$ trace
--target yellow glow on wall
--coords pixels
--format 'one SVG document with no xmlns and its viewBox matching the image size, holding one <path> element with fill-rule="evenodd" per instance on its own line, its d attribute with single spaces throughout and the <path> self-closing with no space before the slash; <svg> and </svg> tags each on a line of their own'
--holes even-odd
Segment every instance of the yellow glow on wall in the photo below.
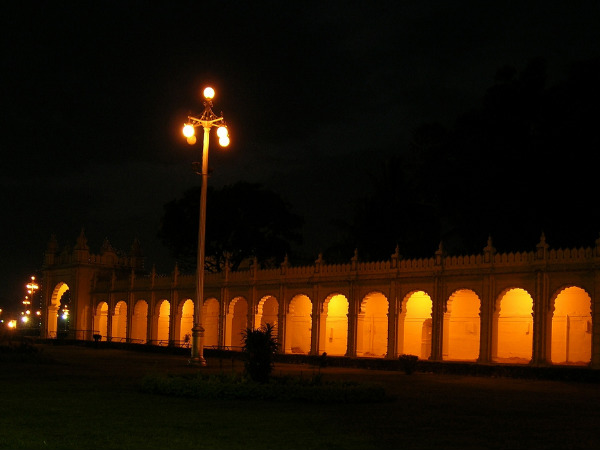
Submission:
<svg viewBox="0 0 600 450">
<path fill-rule="evenodd" d="M 106 342 L 108 334 L 108 305 L 106 302 L 102 302 L 97 305 L 95 312 L 94 319 L 94 333 L 97 333 L 101 335 L 101 340 Z"/>
<path fill-rule="evenodd" d="M 476 361 L 479 356 L 480 324 L 480 301 L 477 295 L 473 291 L 464 289 L 457 291 L 451 295 L 447 303 L 447 310 L 444 315 L 443 334 L 443 360 L 449 360 Z"/>
<path fill-rule="evenodd" d="M 148 307 L 148 303 L 144 300 L 138 300 L 135 304 L 132 319 L 131 339 L 135 343 L 147 343 L 147 329 Z"/>
<path fill-rule="evenodd" d="M 432 319 L 432 301 L 429 295 L 422 291 L 418 291 L 413 293 L 404 300 L 402 304 L 402 312 L 399 318 L 399 331 L 398 335 L 403 337 L 399 343 L 398 353 L 415 355 L 422 359 L 427 359 L 431 356 Z"/>
<path fill-rule="evenodd" d="M 349 303 L 345 296 L 337 294 L 325 301 L 323 314 L 321 316 L 321 330 L 319 344 L 320 342 L 319 354 L 325 352 L 329 355 L 336 356 L 345 356 L 347 349 L 348 327 L 348 313 Z"/>
<path fill-rule="evenodd" d="M 591 333 L 592 329 L 591 306 L 591 299 L 585 290 L 578 287 L 569 287 L 558 294 L 554 303 L 554 312 L 552 316 L 551 351 L 551 363 L 556 364 L 569 364 L 584 365 L 589 363 L 591 359 Z"/>
<path fill-rule="evenodd" d="M 387 353 L 388 325 L 388 316 L 389 306 L 387 298 L 382 293 L 371 293 L 365 297 L 361 304 L 361 311 L 359 314 L 357 322 L 357 355 L 365 357 L 385 357 Z"/>
<path fill-rule="evenodd" d="M 285 353 L 295 353 L 306 354 L 310 353 L 311 347 L 312 315 L 312 301 L 305 295 L 296 295 L 290 302 L 288 309 L 288 313 L 286 317 L 286 341 Z"/>
<path fill-rule="evenodd" d="M 512 363 L 527 363 L 531 362 L 533 343 L 533 300 L 527 291 L 520 289 L 511 289 L 498 300 L 496 310 L 493 317 L 493 339 L 492 360 L 497 362 Z"/>
<path fill-rule="evenodd" d="M 205 301 L 203 306 L 202 323 L 205 330 L 204 333 L 204 347 L 218 346 L 219 340 L 219 311 L 220 303 L 214 298 L 210 298 Z"/>
</svg>

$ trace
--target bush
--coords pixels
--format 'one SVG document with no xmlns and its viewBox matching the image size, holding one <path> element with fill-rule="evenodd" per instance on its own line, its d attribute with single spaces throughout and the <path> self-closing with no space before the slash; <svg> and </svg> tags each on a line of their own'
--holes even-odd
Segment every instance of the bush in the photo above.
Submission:
<svg viewBox="0 0 600 450">
<path fill-rule="evenodd" d="M 246 374 L 254 381 L 262 383 L 268 382 L 274 365 L 274 356 L 277 351 L 278 346 L 276 339 L 273 335 L 274 327 L 268 323 L 259 329 L 253 330 L 249 328 L 242 333 L 243 343 L 243 347 L 242 352 L 245 358 L 244 366 Z"/>
<path fill-rule="evenodd" d="M 400 367 L 405 373 L 409 375 L 413 373 L 416 369 L 418 362 L 418 356 L 409 354 L 401 354 L 399 357 Z"/>
</svg>

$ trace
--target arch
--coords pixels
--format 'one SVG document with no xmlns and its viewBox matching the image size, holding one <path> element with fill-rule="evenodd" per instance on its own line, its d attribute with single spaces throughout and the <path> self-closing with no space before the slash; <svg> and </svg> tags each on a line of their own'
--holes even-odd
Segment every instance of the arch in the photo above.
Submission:
<svg viewBox="0 0 600 450">
<path fill-rule="evenodd" d="M 132 342 L 137 343 L 147 343 L 148 310 L 148 303 L 144 300 L 138 300 L 135 304 L 133 311 L 132 321 L 131 328 L 131 333 L 130 338 Z"/>
<path fill-rule="evenodd" d="M 240 349 L 243 345 L 243 333 L 248 327 L 248 304 L 246 299 L 242 297 L 236 297 L 230 302 L 226 319 L 226 333 L 225 337 L 226 345 L 230 347 Z"/>
<path fill-rule="evenodd" d="M 444 315 L 443 332 L 443 360 L 477 361 L 480 350 L 480 311 L 481 303 L 479 298 L 474 291 L 467 289 L 461 289 L 454 292 L 447 301 L 446 311 Z"/>
<path fill-rule="evenodd" d="M 324 352 L 331 356 L 344 356 L 347 352 L 348 330 L 348 321 L 349 303 L 346 297 L 340 294 L 333 294 L 326 298 L 323 304 L 323 311 L 321 314 L 321 335 L 319 340 L 320 346 L 319 351 L 320 355 Z"/>
<path fill-rule="evenodd" d="M 219 347 L 219 337 L 220 305 L 217 299 L 213 298 L 209 298 L 204 303 L 202 317 L 202 325 L 204 329 L 204 347 Z"/>
<path fill-rule="evenodd" d="M 101 340 L 105 342 L 108 338 L 108 303 L 102 300 L 96 307 L 94 313 L 94 329 L 93 333 L 101 335 Z"/>
<path fill-rule="evenodd" d="M 180 322 L 179 333 L 179 340 L 182 346 L 186 347 L 190 345 L 191 341 L 193 324 L 194 320 L 194 301 L 190 299 L 185 299 L 181 306 Z"/>
<path fill-rule="evenodd" d="M 277 336 L 278 315 L 279 311 L 279 304 L 277 300 L 274 296 L 264 296 L 259 302 L 257 308 L 257 313 L 255 317 L 255 323 L 257 328 L 264 326 L 267 322 L 273 326 L 273 335 Z"/>
<path fill-rule="evenodd" d="M 586 365 L 591 362 L 591 340 L 592 331 L 591 298 L 585 290 L 579 287 L 571 286 L 561 291 L 554 300 L 551 327 L 551 362 L 555 364 Z"/>
<path fill-rule="evenodd" d="M 156 337 L 157 345 L 165 346 L 169 344 L 170 318 L 170 302 L 164 298 L 163 300 L 159 302 L 156 309 L 157 313 L 156 318 Z"/>
<path fill-rule="evenodd" d="M 112 317 L 111 338 L 112 341 L 123 342 L 127 341 L 127 303 L 124 301 L 119 301 L 115 306 L 114 312 Z"/>
<path fill-rule="evenodd" d="M 401 312 L 399 316 L 398 325 L 398 348 L 399 354 L 409 354 L 418 356 L 421 359 L 429 359 L 431 355 L 432 329 L 432 299 L 425 291 L 416 291 L 406 295 L 402 302 Z"/>
<path fill-rule="evenodd" d="M 63 282 L 59 282 L 53 290 L 48 307 L 48 311 L 46 321 L 47 336 L 50 338 L 56 338 L 58 333 L 58 323 L 59 311 L 61 306 L 66 299 L 63 299 L 63 295 L 70 290 L 69 286 Z"/>
<path fill-rule="evenodd" d="M 388 319 L 389 303 L 387 298 L 381 292 L 374 292 L 367 295 L 362 301 L 360 307 L 360 311 L 357 320 L 357 356 L 382 358 L 386 356 L 387 352 L 388 332 Z"/>
<path fill-rule="evenodd" d="M 288 308 L 288 313 L 286 316 L 286 326 L 285 353 L 290 353 L 309 354 L 311 350 L 312 314 L 312 303 L 309 297 L 302 294 L 293 297 L 290 302 Z"/>
<path fill-rule="evenodd" d="M 525 364 L 531 362 L 533 347 L 533 300 L 531 296 L 526 290 L 519 288 L 513 288 L 506 291 L 496 300 L 496 307 L 493 315 L 492 330 L 492 361 L 502 363 Z"/>
</svg>

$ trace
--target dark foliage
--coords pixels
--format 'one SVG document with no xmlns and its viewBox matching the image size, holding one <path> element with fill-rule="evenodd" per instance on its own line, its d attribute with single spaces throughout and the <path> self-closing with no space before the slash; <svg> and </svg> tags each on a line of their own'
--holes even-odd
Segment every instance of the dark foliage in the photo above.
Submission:
<svg viewBox="0 0 600 450">
<path fill-rule="evenodd" d="M 246 374 L 255 382 L 264 383 L 268 382 L 274 365 L 274 356 L 277 351 L 278 346 L 274 332 L 273 325 L 267 323 L 259 329 L 247 329 L 242 333 L 243 341 L 243 347 L 242 351 L 245 358 L 244 365 Z"/>
<path fill-rule="evenodd" d="M 292 212 L 289 205 L 277 194 L 257 183 L 239 182 L 219 189 L 208 188 L 207 196 L 206 237 L 205 245 L 206 269 L 213 272 L 222 271 L 227 263 L 230 269 L 236 270 L 245 259 L 256 258 L 261 267 L 271 267 L 282 262 L 286 255 L 291 255 L 293 243 L 301 243 L 300 230 L 303 224 L 303 219 Z M 193 269 L 196 265 L 198 234 L 200 187 L 187 190 L 181 199 L 174 200 L 165 205 L 161 227 L 158 236 L 179 262 L 179 266 L 183 271 Z"/>
<path fill-rule="evenodd" d="M 498 70 L 494 85 L 488 89 L 479 108 L 462 114 L 450 130 L 439 124 L 425 124 L 414 130 L 409 152 L 400 153 L 389 159 L 373 178 L 373 192 L 362 200 L 352 221 L 342 229 L 343 238 L 324 255 L 330 261 L 341 254 L 346 261 L 357 247 L 363 260 L 388 260 L 396 245 L 404 257 L 431 257 L 441 241 L 448 254 L 480 253 L 490 235 L 499 251 L 519 251 L 532 249 L 543 232 L 553 247 L 577 247 L 593 243 L 600 230 L 600 210 L 592 206 L 596 195 L 595 174 L 600 156 L 596 150 L 600 144 L 600 135 L 595 131 L 598 120 L 597 107 L 600 101 L 600 58 L 574 65 L 567 78 L 548 87 L 544 60 L 531 60 L 522 72 L 507 66 Z"/>
</svg>

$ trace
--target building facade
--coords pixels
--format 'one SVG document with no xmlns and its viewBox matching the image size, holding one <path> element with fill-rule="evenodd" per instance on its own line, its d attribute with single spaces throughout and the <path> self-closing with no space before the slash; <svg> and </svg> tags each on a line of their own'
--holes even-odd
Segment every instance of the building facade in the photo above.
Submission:
<svg viewBox="0 0 600 450">
<path fill-rule="evenodd" d="M 383 358 L 396 358 L 402 354 L 413 354 L 422 359 L 492 363 L 517 363 L 537 365 L 579 365 L 600 368 L 600 239 L 591 247 L 575 249 L 550 249 L 543 235 L 533 252 L 497 253 L 490 239 L 480 255 L 446 256 L 441 246 L 430 259 L 402 259 L 397 250 L 387 261 L 361 262 L 356 254 L 347 264 L 328 264 L 319 257 L 313 265 L 293 267 L 286 260 L 277 269 L 261 269 L 255 262 L 246 269 L 206 275 L 202 317 L 205 348 L 240 349 L 242 330 L 270 323 L 275 326 L 281 352 Z M 60 335 L 62 329 L 75 339 L 97 339 L 159 345 L 189 346 L 194 314 L 195 275 L 180 274 L 177 268 L 168 276 L 145 272 L 136 242 L 128 256 L 119 256 L 106 240 L 99 254 L 91 254 L 83 231 L 74 248 L 60 248 L 54 239 L 48 244 L 43 271 L 44 299 L 43 336 L 51 338 Z M 60 314 L 67 307 L 69 315 Z"/>
</svg>

